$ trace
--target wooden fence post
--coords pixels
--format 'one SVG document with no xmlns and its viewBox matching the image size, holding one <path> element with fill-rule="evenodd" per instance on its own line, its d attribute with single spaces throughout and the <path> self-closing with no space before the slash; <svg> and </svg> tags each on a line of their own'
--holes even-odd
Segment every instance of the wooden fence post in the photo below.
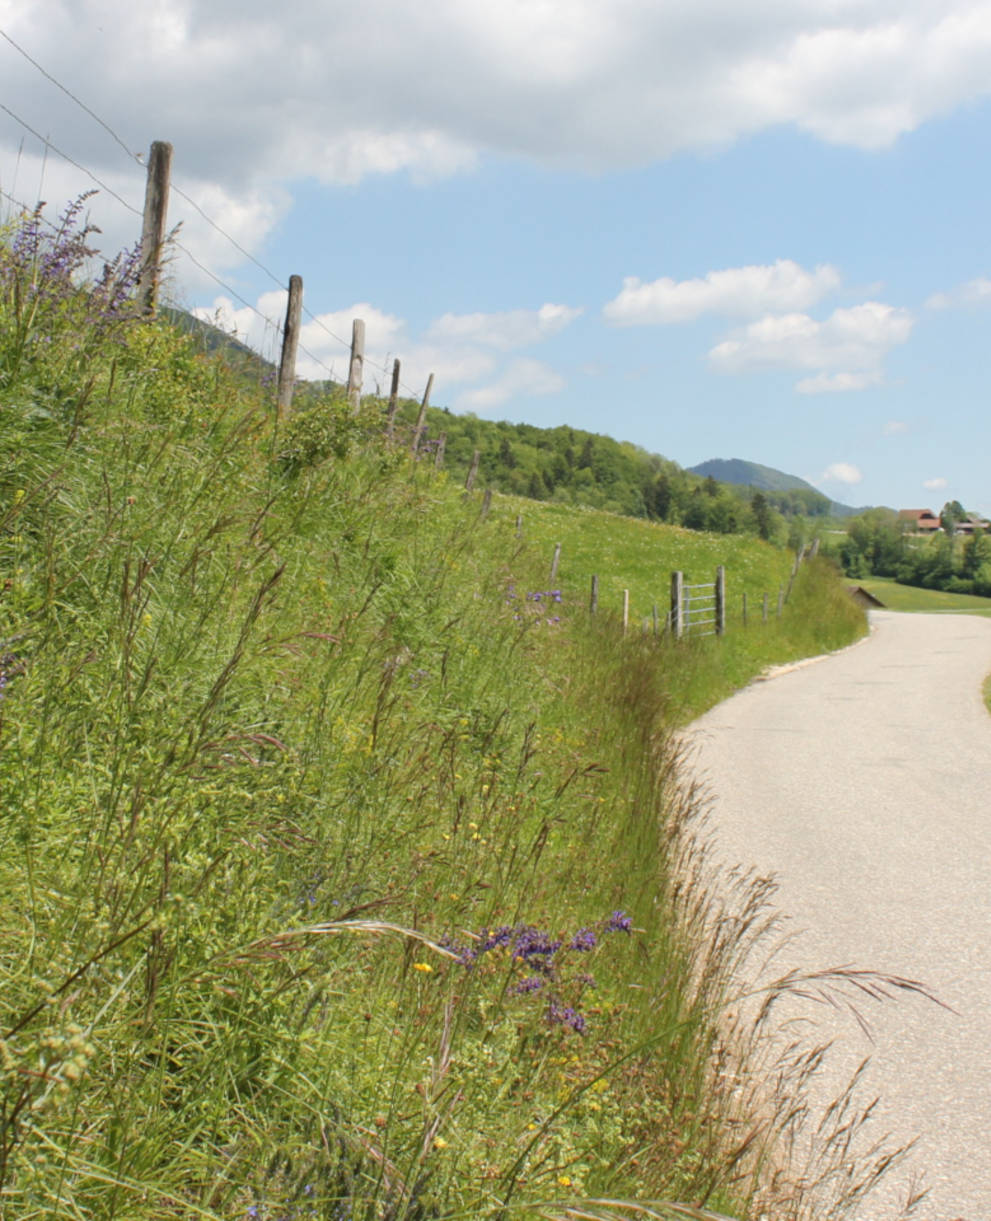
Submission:
<svg viewBox="0 0 991 1221">
<path fill-rule="evenodd" d="M 476 449 L 474 452 L 471 464 L 465 482 L 465 491 L 470 493 L 473 488 L 480 461 L 480 451 Z"/>
<path fill-rule="evenodd" d="M 552 585 L 556 579 L 561 553 L 562 545 L 559 541 L 555 546 L 550 572 L 549 580 Z"/>
<path fill-rule="evenodd" d="M 820 541 L 818 537 L 813 540 L 810 552 L 810 558 L 813 559 L 818 555 Z"/>
<path fill-rule="evenodd" d="M 437 448 L 435 459 L 435 469 L 441 469 L 443 465 L 444 457 L 446 446 L 446 433 L 441 433 L 438 439 Z"/>
<path fill-rule="evenodd" d="M 515 532 L 515 537 L 518 539 L 522 537 L 522 531 L 523 519 L 521 514 L 516 515 Z"/>
<path fill-rule="evenodd" d="M 298 347 L 301 317 L 303 286 L 301 276 L 291 275 L 289 282 L 289 291 L 277 385 L 277 419 L 282 420 L 290 409 L 294 390 L 296 360 Z"/>
<path fill-rule="evenodd" d="M 142 312 L 151 315 L 155 314 L 162 267 L 162 252 L 168 201 L 173 146 L 169 142 L 155 141 L 151 145 L 148 165 L 140 253 L 140 269 L 137 282 L 137 295 Z"/>
<path fill-rule="evenodd" d="M 658 634 L 658 627 L 659 621 L 658 608 L 656 602 L 652 606 L 652 616 L 653 636 L 656 638 Z"/>
<path fill-rule="evenodd" d="M 671 628 L 674 639 L 681 639 L 683 631 L 683 616 L 682 612 L 683 598 L 683 574 L 679 571 L 671 573 L 670 616 Z"/>
<path fill-rule="evenodd" d="M 415 428 L 411 445 L 411 454 L 416 457 L 425 425 L 426 414 L 435 374 L 431 373 L 428 378 Z"/>
<path fill-rule="evenodd" d="M 491 487 L 487 487 L 484 493 L 480 514 L 480 520 L 485 520 L 490 510 L 492 498 L 492 491 Z"/>
<path fill-rule="evenodd" d="M 725 575 L 725 566 L 719 565 L 716 570 L 715 591 L 715 630 L 717 635 L 725 635 L 726 623 L 726 598 Z"/>
<path fill-rule="evenodd" d="M 623 634 L 626 635 L 628 629 L 629 615 L 629 589 L 623 589 Z"/>
<path fill-rule="evenodd" d="M 395 418 L 397 409 L 400 376 L 400 360 L 396 358 L 393 365 L 392 378 L 387 417 L 387 440 L 392 441 L 394 433 Z"/>
<path fill-rule="evenodd" d="M 365 322 L 360 319 L 354 319 L 353 324 L 351 353 L 350 358 L 348 386 L 348 399 L 353 413 L 357 414 L 360 408 L 360 404 L 363 373 L 365 334 Z"/>
<path fill-rule="evenodd" d="M 589 611 L 593 614 L 597 612 L 598 602 L 598 575 L 592 574 L 591 581 Z"/>
<path fill-rule="evenodd" d="M 783 587 L 779 587 L 777 606 L 777 616 L 779 619 L 782 615 L 784 603 L 784 591 Z"/>
<path fill-rule="evenodd" d="M 747 594 L 745 591 L 742 596 L 742 622 L 744 627 L 746 627 L 748 622 L 748 605 Z"/>
<path fill-rule="evenodd" d="M 765 591 L 763 595 L 762 618 L 764 624 L 768 623 L 768 595 Z"/>
</svg>

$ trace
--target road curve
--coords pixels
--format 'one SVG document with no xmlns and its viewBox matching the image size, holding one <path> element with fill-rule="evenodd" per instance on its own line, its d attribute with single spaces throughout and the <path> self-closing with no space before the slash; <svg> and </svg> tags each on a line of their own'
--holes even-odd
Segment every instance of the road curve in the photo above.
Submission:
<svg viewBox="0 0 991 1221">
<path fill-rule="evenodd" d="M 981 698 L 981 682 L 991 670 L 991 619 L 961 615 L 915 615 L 873 612 L 871 637 L 851 648 L 748 687 L 698 720 L 688 730 L 691 773 L 701 779 L 710 797 L 718 857 L 777 877 L 775 903 L 792 934 L 772 975 L 791 965 L 814 970 L 850 964 L 923 981 L 953 1012 L 914 995 L 864 1008 L 874 1041 L 873 1048 L 855 1022 L 828 1006 L 814 1006 L 815 1040 L 835 1039 L 835 1077 L 826 1074 L 820 1086 L 822 1104 L 835 1094 L 839 1074 L 871 1053 L 867 1086 L 881 1098 L 871 1132 L 917 1143 L 881 1189 L 853 1215 L 860 1221 L 896 1216 L 912 1176 L 922 1174 L 930 1192 L 911 1215 L 919 1221 L 987 1221 L 991 1216 L 991 720 Z"/>
</svg>

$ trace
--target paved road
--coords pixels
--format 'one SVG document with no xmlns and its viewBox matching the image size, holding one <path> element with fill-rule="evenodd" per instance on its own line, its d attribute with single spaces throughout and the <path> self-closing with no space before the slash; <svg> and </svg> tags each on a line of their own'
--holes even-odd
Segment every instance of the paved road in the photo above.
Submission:
<svg viewBox="0 0 991 1221">
<path fill-rule="evenodd" d="M 904 1196 L 910 1173 L 923 1172 L 930 1193 L 911 1216 L 919 1221 L 991 1220 L 991 721 L 981 700 L 981 681 L 991 670 L 991 619 L 958 615 L 903 615 L 874 612 L 871 638 L 843 652 L 753 685 L 701 718 L 690 729 L 695 768 L 713 797 L 713 823 L 721 857 L 777 875 L 776 903 L 794 936 L 772 974 L 796 964 L 815 969 L 853 964 L 924 981 L 955 1013 L 914 995 L 862 1009 L 872 1025 L 873 1049 L 854 1021 L 827 1006 L 806 1005 L 804 1012 L 815 1020 L 814 1038 L 835 1038 L 834 1066 L 820 1088 L 825 1100 L 844 1071 L 872 1052 L 868 1086 L 881 1097 L 874 1134 L 919 1142 L 879 1196 L 856 1213 L 857 1221 L 897 1216 L 892 1200 Z"/>
</svg>

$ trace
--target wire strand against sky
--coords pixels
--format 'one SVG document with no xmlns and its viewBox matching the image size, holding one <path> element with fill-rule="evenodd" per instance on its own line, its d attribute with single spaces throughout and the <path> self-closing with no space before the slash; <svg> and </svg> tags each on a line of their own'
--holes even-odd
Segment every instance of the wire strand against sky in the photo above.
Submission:
<svg viewBox="0 0 991 1221">
<path fill-rule="evenodd" d="M 133 152 L 112 128 L 77 96 L 50 73 L 39 63 L 22 47 L 4 31 L 0 28 L 0 36 L 30 63 L 47 79 L 99 124 L 123 150 L 130 158 L 140 163 L 141 159 L 140 154 Z"/>
<path fill-rule="evenodd" d="M 135 207 L 105 183 L 95 174 L 56 146 L 48 137 L 43 136 L 6 105 L 0 101 L 0 109 L 43 144 L 47 148 L 87 176 L 109 195 L 115 199 L 131 212 L 140 217 L 143 215 L 141 210 Z"/>
<path fill-rule="evenodd" d="M 42 75 L 103 129 L 131 161 L 144 165 L 142 154 L 133 151 L 113 127 L 59 80 L 4 31 L 0 28 L 0 36 Z M 169 189 L 196 211 L 203 220 L 283 291 L 288 291 L 286 283 L 240 243 L 217 222 L 182 188 L 172 181 Z M 136 215 L 143 215 L 88 169 L 63 152 L 1 102 L 0 108 L 43 144 L 89 177 L 106 192 Z M 198 268 L 264 320 L 264 315 L 226 284 L 184 247 L 179 247 Z M 330 329 L 322 319 L 304 304 L 303 312 L 311 322 L 346 350 L 350 351 L 350 343 Z M 368 359 L 366 364 L 388 376 L 391 372 L 387 364 Z M 330 373 L 326 364 L 302 348 L 305 354 Z M 418 397 L 417 392 L 400 380 L 400 384 L 413 398 Z"/>
<path fill-rule="evenodd" d="M 277 333 L 282 331 L 283 327 L 281 323 L 264 314 L 254 305 L 218 276 L 195 256 L 181 243 L 173 237 L 170 242 L 187 257 L 196 267 L 210 278 L 221 288 L 241 304 L 250 310 L 267 325 L 272 327 Z M 311 352 L 303 345 L 299 343 L 299 350 L 316 364 L 326 371 L 332 379 L 334 375 L 332 368 Z"/>
</svg>

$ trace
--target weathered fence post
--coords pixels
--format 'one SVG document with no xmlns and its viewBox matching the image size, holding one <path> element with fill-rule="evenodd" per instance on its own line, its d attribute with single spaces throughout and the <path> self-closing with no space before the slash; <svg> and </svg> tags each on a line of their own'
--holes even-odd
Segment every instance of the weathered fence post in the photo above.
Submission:
<svg viewBox="0 0 991 1221">
<path fill-rule="evenodd" d="M 479 467 L 480 459 L 480 451 L 476 449 L 473 454 L 472 461 L 465 482 L 465 491 L 470 493 L 473 488 Z"/>
<path fill-rule="evenodd" d="M 593 614 L 597 612 L 598 602 L 598 575 L 592 574 L 591 581 L 589 611 Z"/>
<path fill-rule="evenodd" d="M 623 610 L 622 614 L 623 634 L 626 635 L 628 629 L 629 617 L 629 589 L 623 589 Z"/>
<path fill-rule="evenodd" d="M 139 303 L 143 312 L 150 315 L 155 314 L 162 267 L 162 252 L 168 201 L 173 146 L 169 142 L 155 141 L 151 145 L 148 165 L 140 253 L 140 269 L 136 286 Z"/>
<path fill-rule="evenodd" d="M 392 441 L 394 433 L 395 418 L 397 409 L 400 377 L 400 360 L 396 358 L 393 365 L 392 378 L 387 417 L 387 440 Z"/>
<path fill-rule="evenodd" d="M 291 275 L 289 282 L 289 290 L 277 386 L 277 418 L 282 420 L 290 409 L 294 389 L 296 360 L 298 347 L 301 317 L 303 284 L 300 275 Z"/>
<path fill-rule="evenodd" d="M 746 627 L 748 622 L 748 605 L 747 594 L 745 591 L 742 596 L 742 622 L 744 627 Z"/>
<path fill-rule="evenodd" d="M 659 617 L 657 604 L 655 602 L 652 606 L 652 615 L 653 635 L 656 639 L 658 635 L 658 631 Z"/>
<path fill-rule="evenodd" d="M 762 618 L 764 624 L 768 623 L 768 595 L 765 591 L 763 595 Z"/>
<path fill-rule="evenodd" d="M 431 373 L 428 378 L 415 428 L 411 446 L 411 454 L 416 457 L 425 425 L 426 414 L 435 374 Z"/>
<path fill-rule="evenodd" d="M 779 587 L 777 606 L 777 616 L 779 619 L 782 615 L 784 603 L 784 591 L 783 587 Z"/>
<path fill-rule="evenodd" d="M 817 536 L 812 543 L 809 555 L 810 559 L 813 559 L 817 557 L 819 551 L 820 541 Z"/>
<path fill-rule="evenodd" d="M 518 539 L 522 537 L 522 527 L 523 521 L 522 514 L 518 514 L 516 518 L 515 529 L 515 537 Z"/>
<path fill-rule="evenodd" d="M 683 630 L 683 616 L 682 612 L 683 598 L 683 574 L 679 571 L 671 573 L 670 614 L 671 630 L 675 639 L 681 639 Z"/>
<path fill-rule="evenodd" d="M 491 487 L 487 487 L 484 492 L 482 504 L 480 512 L 480 520 L 485 520 L 490 510 L 492 499 L 492 491 Z"/>
<path fill-rule="evenodd" d="M 441 469 L 443 465 L 444 457 L 446 446 L 446 432 L 439 435 L 435 460 L 435 469 Z"/>
<path fill-rule="evenodd" d="M 556 580 L 562 547 L 562 543 L 556 543 L 552 560 L 549 579 L 551 584 Z"/>
<path fill-rule="evenodd" d="M 365 322 L 360 319 L 354 319 L 353 322 L 348 384 L 348 399 L 353 413 L 357 414 L 360 408 L 360 404 L 363 373 L 365 334 Z"/>
<path fill-rule="evenodd" d="M 725 606 L 726 602 L 725 577 L 725 569 L 724 565 L 719 565 L 716 570 L 715 591 L 715 630 L 717 635 L 724 635 L 726 626 L 726 619 Z"/>
</svg>

